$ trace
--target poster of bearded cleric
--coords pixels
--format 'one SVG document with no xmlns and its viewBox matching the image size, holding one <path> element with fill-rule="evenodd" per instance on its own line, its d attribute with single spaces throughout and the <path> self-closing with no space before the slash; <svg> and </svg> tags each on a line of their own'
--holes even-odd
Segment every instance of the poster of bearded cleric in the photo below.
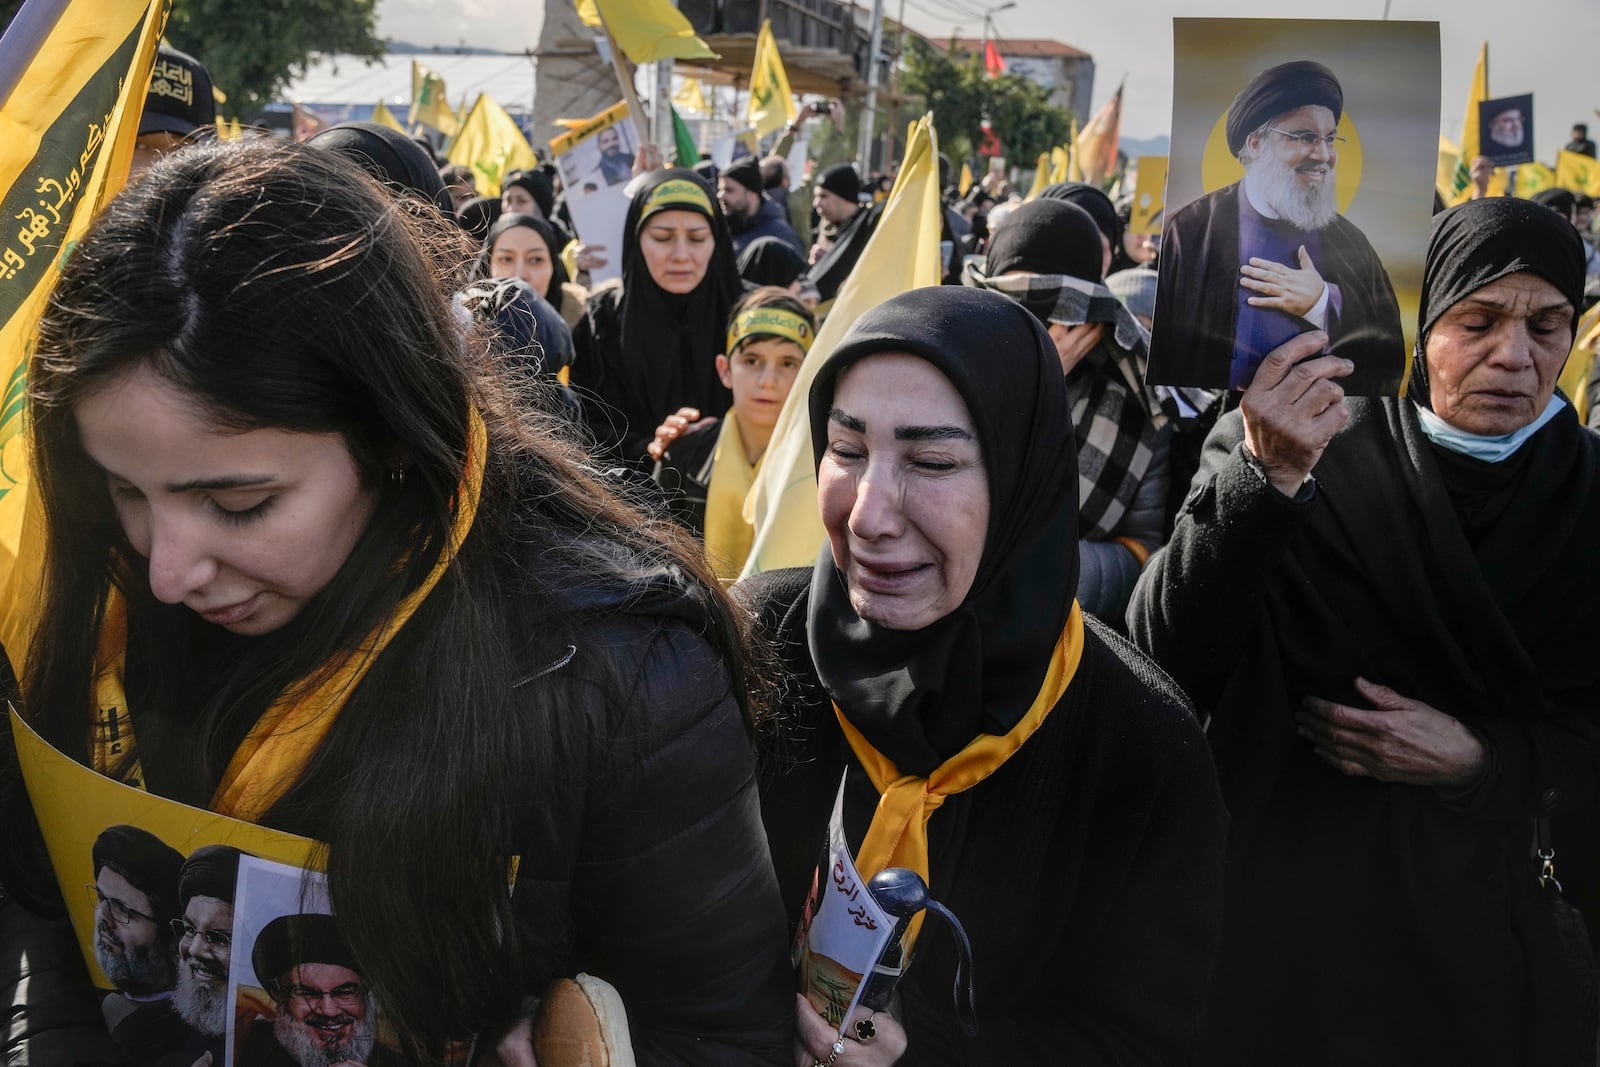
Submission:
<svg viewBox="0 0 1600 1067">
<path fill-rule="evenodd" d="M 343 946 L 320 873 L 301 869 L 317 854 L 313 842 L 159 797 L 105 777 L 58 752 L 12 712 L 11 727 L 20 766 L 58 882 L 63 888 L 67 911 L 95 986 L 106 1028 L 124 1063 L 153 1067 L 386 1065 L 398 1062 L 356 966 Z"/>
<path fill-rule="evenodd" d="M 1174 19 L 1175 71 L 1172 131 L 1158 287 L 1148 377 L 1151 383 L 1243 391 L 1266 355 L 1302 334 L 1320 330 L 1327 338 L 1324 351 L 1347 358 L 1355 369 L 1338 382 L 1349 395 L 1393 395 L 1401 391 L 1407 375 L 1431 215 L 1440 111 L 1439 32 L 1437 22 Z"/>
</svg>

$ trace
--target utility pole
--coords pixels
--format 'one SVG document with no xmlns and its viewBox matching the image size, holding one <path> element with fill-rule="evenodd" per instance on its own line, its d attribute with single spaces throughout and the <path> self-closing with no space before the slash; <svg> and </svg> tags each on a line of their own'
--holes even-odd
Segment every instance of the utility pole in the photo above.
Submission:
<svg viewBox="0 0 1600 1067">
<path fill-rule="evenodd" d="M 882 43 L 883 0 L 874 0 L 867 63 L 867 92 L 865 109 L 861 118 L 858 145 L 859 170 L 864 179 L 870 171 L 878 82 L 878 58 Z"/>
</svg>

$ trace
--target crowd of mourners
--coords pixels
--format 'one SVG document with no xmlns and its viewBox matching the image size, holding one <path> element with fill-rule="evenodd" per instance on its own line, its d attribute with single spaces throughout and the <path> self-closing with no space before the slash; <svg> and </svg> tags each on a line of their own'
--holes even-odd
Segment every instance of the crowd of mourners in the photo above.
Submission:
<svg viewBox="0 0 1600 1067">
<path fill-rule="evenodd" d="M 1311 329 L 1272 351 L 1245 390 L 1176 389 L 1146 383 L 1160 239 L 1132 232 L 1129 206 L 1082 182 L 1053 185 L 1026 202 L 997 173 L 944 201 L 945 284 L 902 293 L 861 314 L 793 398 L 818 330 L 877 228 L 893 178 L 839 164 L 802 179 L 773 157 L 669 168 L 646 147 L 636 157 L 621 248 L 578 241 L 553 167 L 511 172 L 489 198 L 419 141 L 381 125 L 344 123 L 301 143 L 206 141 L 167 115 L 137 173 L 66 258 L 33 345 L 27 407 L 46 556 L 32 636 L 3 688 L 45 741 L 110 778 L 323 843 L 337 933 L 260 942 L 312 1035 L 262 1063 L 436 1063 L 476 1038 L 475 1063 L 528 1065 L 538 999 L 556 978 L 587 972 L 616 988 L 638 1064 L 1149 1064 L 1422 1065 L 1595 1064 L 1599 1007 L 1591 932 L 1600 928 L 1600 660 L 1592 653 L 1600 606 L 1600 442 L 1557 386 L 1595 292 L 1587 201 L 1476 196 L 1433 216 L 1406 396 L 1346 396 L 1354 363 Z M 95 957 L 119 991 L 95 994 L 62 911 L 64 896 L 7 744 L 0 937 L 13 1002 L 8 1063 L 221 1066 L 223 1017 L 194 987 L 226 973 L 226 943 L 204 910 L 233 900 L 229 856 L 189 860 L 123 832 L 95 844 Z M 836 810 L 859 867 L 913 869 L 965 932 L 926 923 L 889 1006 L 829 1022 L 798 991 L 790 954 Z M 744 505 L 787 402 L 809 423 L 823 542 L 812 565 L 743 577 L 754 536 Z M 110 691 L 135 732 L 109 757 L 95 724 Z M 330 990 L 306 983 L 298 960 L 356 977 Z M 369 1002 L 385 1023 L 364 1043 L 343 1043 Z M 273 747 L 289 721 L 314 726 L 316 743 Z M 159 1012 L 182 1015 L 190 1041 L 169 1045 Z"/>
</svg>

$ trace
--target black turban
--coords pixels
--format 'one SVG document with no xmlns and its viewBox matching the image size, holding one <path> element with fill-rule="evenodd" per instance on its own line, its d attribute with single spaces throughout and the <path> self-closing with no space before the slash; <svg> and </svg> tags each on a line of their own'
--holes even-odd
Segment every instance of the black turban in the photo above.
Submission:
<svg viewBox="0 0 1600 1067">
<path fill-rule="evenodd" d="M 1233 100 L 1227 115 L 1226 132 L 1229 149 L 1236 156 L 1242 148 L 1249 134 L 1276 116 L 1305 106 L 1322 106 L 1332 110 L 1336 123 L 1342 115 L 1343 95 L 1339 81 L 1327 67 L 1310 60 L 1297 60 L 1270 68 L 1257 74 Z"/>
<path fill-rule="evenodd" d="M 1065 275 L 1093 282 L 1100 281 L 1103 255 L 1099 231 L 1093 218 L 1083 208 L 1068 202 L 1041 198 L 1021 205 L 1012 212 L 1005 225 L 993 238 L 986 257 L 985 272 L 990 278 L 1018 270 L 1047 275 Z"/>
<path fill-rule="evenodd" d="M 1575 318 L 1583 303 L 1585 279 L 1585 253 L 1576 229 L 1558 213 L 1531 201 L 1510 197 L 1492 197 L 1463 203 L 1434 216 L 1422 282 L 1417 343 L 1409 395 L 1420 404 L 1431 407 L 1423 352 L 1429 330 L 1450 307 L 1484 286 L 1512 274 L 1527 271 L 1544 278 L 1572 303 Z"/>
<path fill-rule="evenodd" d="M 212 845 L 196 849 L 183 864 L 178 881 L 179 909 L 186 909 L 189 902 L 194 896 L 207 896 L 232 904 L 235 898 L 235 889 L 241 851 L 228 846 Z"/>
<path fill-rule="evenodd" d="M 147 897 L 157 924 L 164 928 L 171 919 L 179 917 L 178 899 L 179 877 L 184 861 L 182 854 L 147 831 L 131 825 L 116 825 L 108 828 L 97 837 L 92 846 L 92 866 L 95 877 L 105 867 L 109 867 Z"/>
<path fill-rule="evenodd" d="M 447 217 L 453 216 L 453 206 L 435 165 L 426 150 L 410 137 L 389 127 L 369 122 L 340 123 L 313 136 L 306 143 L 345 156 L 384 184 L 413 192 L 432 203 Z"/>
<path fill-rule="evenodd" d="M 761 176 L 759 164 L 754 157 L 748 157 L 721 171 L 721 177 L 737 183 L 751 191 L 764 194 L 764 184 Z"/>
<path fill-rule="evenodd" d="M 275 983 L 292 968 L 308 963 L 338 966 L 359 972 L 358 966 L 343 940 L 334 916 L 320 913 L 301 913 L 281 916 L 268 923 L 257 937 L 252 952 L 252 966 L 257 977 L 265 984 Z"/>
</svg>

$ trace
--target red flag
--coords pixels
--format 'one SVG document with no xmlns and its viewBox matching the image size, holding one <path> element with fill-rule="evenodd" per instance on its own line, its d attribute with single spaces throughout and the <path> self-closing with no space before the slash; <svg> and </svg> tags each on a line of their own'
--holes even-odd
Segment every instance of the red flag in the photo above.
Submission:
<svg viewBox="0 0 1600 1067">
<path fill-rule="evenodd" d="M 995 78 L 1006 71 L 1006 65 L 994 41 L 986 39 L 984 49 L 984 65 L 989 78 Z"/>
<path fill-rule="evenodd" d="M 1004 154 L 1002 143 L 999 137 L 993 130 L 989 120 L 984 118 L 981 123 L 981 141 L 977 151 L 980 156 L 991 157 L 998 157 Z"/>
</svg>

